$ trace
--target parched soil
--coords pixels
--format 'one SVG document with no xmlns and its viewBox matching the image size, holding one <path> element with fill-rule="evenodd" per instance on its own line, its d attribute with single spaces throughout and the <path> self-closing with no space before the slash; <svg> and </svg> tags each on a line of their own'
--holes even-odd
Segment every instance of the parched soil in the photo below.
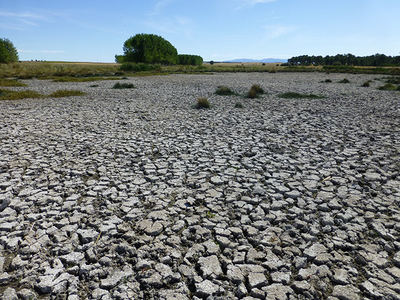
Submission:
<svg viewBox="0 0 400 300">
<path fill-rule="evenodd" d="M 58 89 L 77 89 L 86 92 L 87 96 L 52 99 L 31 99 L 0 102 L 0 295 L 5 299 L 252 299 L 400 299 L 400 92 L 376 90 L 384 83 L 377 76 L 312 73 L 239 73 L 207 75 L 171 75 L 127 79 L 120 82 L 133 83 L 137 88 L 116 90 L 112 81 L 78 83 L 55 83 L 50 81 L 26 80 L 28 87 L 12 88 L 16 90 L 31 89 L 47 95 Z M 322 95 L 323 99 L 281 99 L 278 95 L 287 92 Z M 243 97 L 253 84 L 259 84 L 267 93 L 253 100 Z M 213 94 L 219 85 L 228 86 L 239 95 L 220 96 Z M 198 97 L 208 97 L 211 109 L 194 109 Z M 360 87 L 366 80 L 372 80 L 370 87 Z M 345 77 L 351 81 L 347 84 L 337 83 Z M 244 108 L 236 108 L 235 103 L 241 103 Z M 322 83 L 329 78 L 333 83 Z"/>
</svg>

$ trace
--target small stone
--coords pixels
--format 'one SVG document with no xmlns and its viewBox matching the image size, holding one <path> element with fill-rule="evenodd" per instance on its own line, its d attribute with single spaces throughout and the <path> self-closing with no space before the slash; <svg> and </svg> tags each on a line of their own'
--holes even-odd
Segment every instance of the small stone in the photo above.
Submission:
<svg viewBox="0 0 400 300">
<path fill-rule="evenodd" d="M 249 273 L 248 278 L 249 284 L 251 288 L 257 288 L 265 286 L 268 283 L 266 278 L 264 274 L 262 273 Z"/>
<path fill-rule="evenodd" d="M 348 273 L 346 270 L 342 269 L 333 269 L 334 273 L 333 280 L 338 284 L 346 285 L 349 284 L 348 277 Z"/>
<path fill-rule="evenodd" d="M 285 300 L 283 299 L 288 299 L 288 295 L 289 295 L 293 294 L 293 290 L 289 287 L 281 284 L 273 284 L 263 288 L 262 290 L 266 292 L 267 298 L 268 299 L 274 300 L 276 299 L 280 299 Z"/>
<path fill-rule="evenodd" d="M 16 292 L 14 288 L 9 287 L 5 289 L 3 293 L 2 299 L 5 300 L 18 300 L 18 297 Z"/>
<path fill-rule="evenodd" d="M 308 257 L 310 258 L 314 258 L 318 256 L 318 255 L 327 251 L 326 247 L 323 245 L 319 243 L 315 243 L 310 247 L 304 250 L 304 254 Z"/>
<path fill-rule="evenodd" d="M 17 293 L 20 298 L 20 299 L 25 300 L 36 300 L 37 298 L 35 293 L 31 290 L 25 288 L 23 289 L 22 289 Z"/>
<path fill-rule="evenodd" d="M 214 294 L 218 293 L 220 289 L 218 285 L 215 284 L 208 280 L 204 280 L 204 281 L 195 284 L 196 288 L 196 294 L 201 297 L 207 297 Z"/>
<path fill-rule="evenodd" d="M 354 286 L 348 285 L 335 285 L 332 294 L 332 296 L 339 298 L 341 300 L 359 300 L 360 298 L 359 293 L 360 291 L 356 288 Z"/>
<path fill-rule="evenodd" d="M 210 182 L 215 185 L 221 185 L 225 182 L 220 178 L 222 177 L 217 176 L 213 176 L 212 178 L 211 176 Z"/>
<path fill-rule="evenodd" d="M 223 273 L 217 256 L 215 255 L 211 255 L 213 256 L 205 257 L 200 257 L 198 261 L 198 262 L 205 278 L 211 277 L 213 278 L 222 274 Z"/>
<path fill-rule="evenodd" d="M 290 273 L 288 272 L 273 272 L 275 273 L 271 273 L 271 277 L 273 282 L 286 284 L 290 282 Z"/>
<path fill-rule="evenodd" d="M 106 279 L 102 279 L 100 283 L 100 288 L 107 290 L 111 289 L 118 285 L 118 284 L 121 280 L 130 276 L 134 273 L 132 271 L 130 268 L 126 268 L 123 270 L 118 270 L 109 275 Z"/>
</svg>

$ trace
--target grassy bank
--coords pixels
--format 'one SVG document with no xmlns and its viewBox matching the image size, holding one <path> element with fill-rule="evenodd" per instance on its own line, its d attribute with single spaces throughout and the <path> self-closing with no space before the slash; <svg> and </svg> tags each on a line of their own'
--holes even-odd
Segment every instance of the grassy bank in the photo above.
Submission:
<svg viewBox="0 0 400 300">
<path fill-rule="evenodd" d="M 66 62 L 22 62 L 10 64 L 0 64 L 0 78 L 14 78 L 27 79 L 31 78 L 46 79 L 50 79 L 64 81 L 94 81 L 86 79 L 77 79 L 80 78 L 98 78 L 102 80 L 106 77 L 109 79 L 114 76 L 138 76 L 172 74 L 176 73 L 193 74 L 215 73 L 226 72 L 267 72 L 271 73 L 280 72 L 318 72 L 341 73 L 400 75 L 400 67 L 367 67 L 345 66 L 282 66 L 279 64 L 245 64 L 238 64 L 220 63 L 212 65 L 208 64 L 204 64 L 200 66 L 183 66 L 179 65 L 167 66 L 161 66 L 159 70 L 134 72 L 130 71 L 120 71 L 120 64 L 110 63 L 72 63 Z"/>
</svg>

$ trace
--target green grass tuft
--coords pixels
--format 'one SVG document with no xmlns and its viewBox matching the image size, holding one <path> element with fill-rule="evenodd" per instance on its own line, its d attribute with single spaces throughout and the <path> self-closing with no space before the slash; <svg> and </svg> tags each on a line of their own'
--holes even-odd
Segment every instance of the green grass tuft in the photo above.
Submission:
<svg viewBox="0 0 400 300">
<path fill-rule="evenodd" d="M 363 87 L 370 87 L 370 84 L 371 80 L 369 80 L 365 82 L 360 86 Z"/>
<path fill-rule="evenodd" d="M 233 107 L 238 108 L 243 108 L 243 104 L 239 102 L 235 103 L 235 106 Z"/>
<path fill-rule="evenodd" d="M 288 92 L 277 95 L 281 98 L 288 99 L 320 99 L 325 98 L 325 97 L 321 95 L 309 94 L 302 94 L 294 92 Z"/>
<path fill-rule="evenodd" d="M 397 90 L 397 87 L 394 85 L 390 83 L 386 83 L 386 84 L 378 88 L 380 90 L 390 91 L 394 91 Z"/>
<path fill-rule="evenodd" d="M 16 100 L 28 98 L 44 98 L 45 96 L 35 91 L 26 90 L 24 91 L 16 91 L 0 89 L 0 100 Z"/>
<path fill-rule="evenodd" d="M 59 90 L 57 91 L 52 93 L 47 97 L 54 98 L 66 97 L 75 96 L 81 96 L 85 95 L 85 93 L 81 91 L 77 90 Z"/>
<path fill-rule="evenodd" d="M 229 88 L 230 87 L 224 86 L 219 86 L 215 92 L 215 94 L 220 95 L 233 95 L 236 93 Z"/>
<path fill-rule="evenodd" d="M 118 83 L 114 84 L 113 89 L 125 89 L 134 88 L 136 87 L 132 84 L 128 83 L 124 83 L 116 82 Z"/>
<path fill-rule="evenodd" d="M 3 87 L 23 87 L 27 86 L 27 85 L 16 80 L 10 79 L 0 79 L 0 86 Z"/>
<path fill-rule="evenodd" d="M 198 98 L 196 103 L 195 108 L 200 109 L 206 109 L 210 108 L 210 103 L 208 99 L 206 98 Z"/>
<path fill-rule="evenodd" d="M 250 89 L 247 94 L 247 98 L 251 98 L 252 99 L 257 98 L 260 94 L 264 94 L 264 90 L 259 86 L 260 85 L 254 84 Z"/>
</svg>

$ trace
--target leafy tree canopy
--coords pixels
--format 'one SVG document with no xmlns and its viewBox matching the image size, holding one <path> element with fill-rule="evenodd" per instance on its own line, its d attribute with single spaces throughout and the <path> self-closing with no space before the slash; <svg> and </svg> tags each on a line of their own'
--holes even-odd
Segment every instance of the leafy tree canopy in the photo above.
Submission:
<svg viewBox="0 0 400 300">
<path fill-rule="evenodd" d="M 156 63 L 167 64 L 176 64 L 178 55 L 177 50 L 172 44 L 160 36 L 152 34 L 138 34 L 125 41 L 123 46 L 124 56 L 123 62 L 139 62 L 152 64 Z"/>
<path fill-rule="evenodd" d="M 1 39 L 0 37 L 0 63 L 7 63 L 18 62 L 18 53 L 11 41 L 5 38 Z"/>
</svg>

